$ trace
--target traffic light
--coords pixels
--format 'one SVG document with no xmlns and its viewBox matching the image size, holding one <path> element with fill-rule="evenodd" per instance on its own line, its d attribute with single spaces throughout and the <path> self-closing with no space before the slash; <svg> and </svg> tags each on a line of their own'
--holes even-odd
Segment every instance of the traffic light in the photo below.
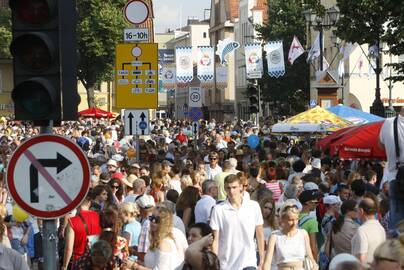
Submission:
<svg viewBox="0 0 404 270">
<path fill-rule="evenodd" d="M 250 108 L 250 113 L 258 113 L 259 111 L 259 93 L 258 88 L 256 85 L 250 84 L 247 87 L 247 92 L 249 99 L 250 103 L 249 110 Z"/>
<path fill-rule="evenodd" d="M 10 47 L 10 51 L 13 56 L 14 72 L 14 88 L 12 92 L 12 98 L 14 102 L 16 120 L 32 120 L 37 123 L 44 123 L 50 120 L 58 121 L 63 120 L 77 120 L 77 107 L 80 100 L 77 90 L 76 62 L 77 58 L 75 32 L 76 11 L 74 1 L 68 0 L 11 0 L 10 5 L 12 12 L 12 24 L 13 40 Z"/>
</svg>

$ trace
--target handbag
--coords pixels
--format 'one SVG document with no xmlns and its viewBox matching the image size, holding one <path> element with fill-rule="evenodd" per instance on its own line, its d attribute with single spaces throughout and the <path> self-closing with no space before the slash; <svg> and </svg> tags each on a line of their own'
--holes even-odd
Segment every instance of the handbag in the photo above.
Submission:
<svg viewBox="0 0 404 270">
<path fill-rule="evenodd" d="M 331 259 L 332 249 L 332 231 L 330 231 L 330 236 L 329 234 L 330 239 L 329 246 L 329 255 L 326 254 L 325 250 L 321 251 L 319 254 L 319 269 L 322 270 L 328 270 Z"/>
<path fill-rule="evenodd" d="M 311 259 L 308 255 L 306 255 L 303 263 L 304 270 L 312 270 L 314 269 L 314 265 Z"/>
</svg>

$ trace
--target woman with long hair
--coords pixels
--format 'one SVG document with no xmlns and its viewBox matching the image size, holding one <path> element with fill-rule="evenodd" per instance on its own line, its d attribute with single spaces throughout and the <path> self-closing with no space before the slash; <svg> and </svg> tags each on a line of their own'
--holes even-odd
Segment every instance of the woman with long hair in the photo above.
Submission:
<svg viewBox="0 0 404 270">
<path fill-rule="evenodd" d="M 305 261 L 310 260 L 313 266 L 313 270 L 318 269 L 318 266 L 312 254 L 310 246 L 308 233 L 302 229 L 298 229 L 299 210 L 296 205 L 287 203 L 285 203 L 280 210 L 280 221 L 279 219 L 280 230 L 274 231 L 271 235 L 268 242 L 269 242 L 265 257 L 263 269 L 269 269 L 272 263 L 276 264 L 278 270 L 303 270 Z"/>
<path fill-rule="evenodd" d="M 195 208 L 197 202 L 200 198 L 199 190 L 195 187 L 191 186 L 187 186 L 183 191 L 179 197 L 177 202 L 176 205 L 176 211 L 177 215 L 181 218 L 186 228 L 190 225 L 194 223 L 195 223 L 195 216 L 194 212 Z"/>
<path fill-rule="evenodd" d="M 128 243 L 126 239 L 120 236 L 122 225 L 122 221 L 120 217 L 119 212 L 113 207 L 109 207 L 102 212 L 100 216 L 101 233 L 99 236 L 99 240 L 104 240 L 110 244 L 113 250 L 113 257 L 109 265 L 114 269 L 118 269 L 122 266 L 124 261 L 128 258 L 129 253 L 128 248 Z"/>
<path fill-rule="evenodd" d="M 265 241 L 266 247 L 268 244 L 267 240 L 268 241 L 270 236 L 273 231 L 277 229 L 277 222 L 275 213 L 276 213 L 275 203 L 272 197 L 265 197 L 259 202 L 261 209 L 264 222 L 263 226 Z"/>
<path fill-rule="evenodd" d="M 345 200 L 342 204 L 340 209 L 341 213 L 332 226 L 330 236 L 327 237 L 325 244 L 324 250 L 329 258 L 330 258 L 341 253 L 351 253 L 351 240 L 357 231 L 359 226 L 354 220 L 358 218 L 357 207 L 357 202 L 354 200 Z M 330 243 L 332 247 L 332 254 L 328 254 L 330 250 Z"/>
<path fill-rule="evenodd" d="M 202 188 L 201 181 L 202 183 L 202 178 L 200 174 L 197 170 L 193 170 L 190 175 L 192 180 L 192 183 L 194 187 L 198 188 L 198 189 L 200 193 L 201 195 L 202 193 Z"/>
<path fill-rule="evenodd" d="M 108 183 L 108 184 L 112 191 L 113 195 L 113 200 L 115 204 L 119 204 L 123 202 L 124 198 L 124 188 L 122 183 L 120 179 L 116 178 L 112 178 Z"/>
<path fill-rule="evenodd" d="M 135 262 L 131 262 L 127 261 L 127 269 L 146 270 L 156 269 L 173 270 L 177 270 L 182 269 L 183 260 L 179 259 L 184 257 L 184 253 L 180 255 L 175 243 L 172 231 L 173 225 L 173 217 L 171 213 L 167 208 L 158 206 L 153 210 L 153 214 L 149 217 L 150 223 L 150 245 L 145 257 L 143 266 Z"/>
</svg>

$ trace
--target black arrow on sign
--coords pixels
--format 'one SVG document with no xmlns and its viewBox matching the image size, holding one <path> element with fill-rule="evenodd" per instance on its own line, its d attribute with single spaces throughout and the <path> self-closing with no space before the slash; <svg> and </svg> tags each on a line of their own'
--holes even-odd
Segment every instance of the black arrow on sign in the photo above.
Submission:
<svg viewBox="0 0 404 270">
<path fill-rule="evenodd" d="M 128 116 L 129 122 L 129 135 L 133 135 L 133 125 L 132 121 L 134 117 L 132 113 L 130 112 Z"/>
<path fill-rule="evenodd" d="M 194 130 L 193 128 L 193 133 L 196 135 L 198 132 L 198 125 L 199 124 L 195 123 L 193 125 Z"/>
<path fill-rule="evenodd" d="M 38 159 L 38 162 L 44 167 L 56 167 L 57 171 L 58 174 L 70 165 L 73 163 L 58 152 L 57 155 L 56 159 Z M 39 182 L 38 171 L 36 167 L 32 164 L 31 163 L 30 170 L 30 197 L 31 203 L 38 203 L 39 201 L 39 193 L 38 188 Z"/>
</svg>

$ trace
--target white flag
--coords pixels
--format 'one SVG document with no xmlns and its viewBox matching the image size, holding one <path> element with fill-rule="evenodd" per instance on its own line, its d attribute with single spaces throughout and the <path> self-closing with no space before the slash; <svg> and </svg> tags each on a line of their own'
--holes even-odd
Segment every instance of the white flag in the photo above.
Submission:
<svg viewBox="0 0 404 270">
<path fill-rule="evenodd" d="M 328 62 L 324 56 L 323 57 L 323 71 L 327 70 L 329 67 L 330 66 Z"/>
<path fill-rule="evenodd" d="M 320 36 L 318 35 L 311 47 L 310 52 L 309 50 L 308 56 L 306 61 L 309 62 L 314 62 L 312 61 L 320 56 Z"/>
<path fill-rule="evenodd" d="M 291 44 L 288 56 L 288 60 L 291 65 L 293 65 L 294 61 L 303 54 L 305 50 L 304 49 L 296 36 L 295 35 Z"/>
<path fill-rule="evenodd" d="M 339 63 L 338 70 L 338 74 L 340 78 L 343 78 L 345 72 L 344 67 L 345 69 L 344 64 L 344 60 L 340 60 Z"/>
<path fill-rule="evenodd" d="M 346 60 L 348 59 L 350 55 L 356 47 L 357 45 L 357 43 L 353 44 L 350 42 L 343 42 L 341 45 L 339 52 L 343 59 Z"/>
</svg>

